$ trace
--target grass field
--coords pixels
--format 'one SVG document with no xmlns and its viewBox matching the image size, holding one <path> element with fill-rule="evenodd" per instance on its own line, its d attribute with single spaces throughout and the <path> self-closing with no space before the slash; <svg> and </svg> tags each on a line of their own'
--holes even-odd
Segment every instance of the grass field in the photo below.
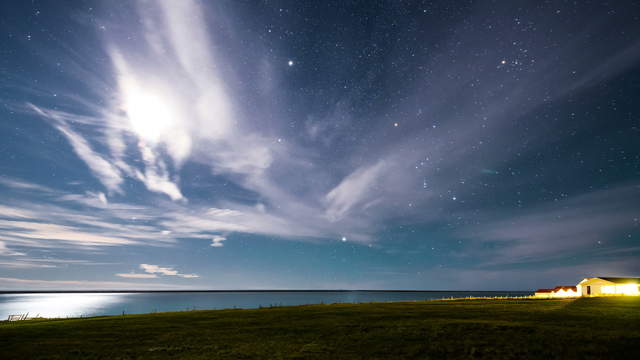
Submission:
<svg viewBox="0 0 640 360">
<path fill-rule="evenodd" d="M 0 359 L 58 359 L 81 358 L 114 359 L 149 358 L 156 359 L 180 358 L 197 359 L 435 359 L 584 359 L 595 358 L 618 359 L 640 359 L 640 298 L 586 298 L 582 299 L 528 300 L 470 300 L 321 305 L 242 310 L 199 311 L 55 320 L 33 320 L 0 324 Z"/>
</svg>

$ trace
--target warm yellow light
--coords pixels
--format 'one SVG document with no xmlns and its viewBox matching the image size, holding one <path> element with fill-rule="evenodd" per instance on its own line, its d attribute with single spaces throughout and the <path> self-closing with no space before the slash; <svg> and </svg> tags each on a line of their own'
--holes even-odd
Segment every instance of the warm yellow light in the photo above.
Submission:
<svg viewBox="0 0 640 360">
<path fill-rule="evenodd" d="M 566 289 L 559 289 L 559 290 L 552 292 L 546 293 L 548 292 L 540 293 L 536 292 L 534 296 L 541 297 L 578 297 L 579 293 L 570 289 L 564 290 Z"/>
<path fill-rule="evenodd" d="M 554 296 L 561 297 L 571 297 L 578 296 L 578 294 L 576 291 L 570 290 L 566 290 L 562 289 L 557 291 L 554 293 Z"/>
<path fill-rule="evenodd" d="M 612 295 L 640 295 L 639 284 L 617 284 L 615 285 L 608 285 L 602 286 L 601 290 L 603 294 Z"/>
</svg>

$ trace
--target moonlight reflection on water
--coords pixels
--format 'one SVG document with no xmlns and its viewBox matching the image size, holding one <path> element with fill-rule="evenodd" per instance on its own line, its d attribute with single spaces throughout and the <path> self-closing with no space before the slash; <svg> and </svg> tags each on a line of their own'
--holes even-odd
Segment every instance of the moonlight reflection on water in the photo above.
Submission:
<svg viewBox="0 0 640 360">
<path fill-rule="evenodd" d="M 408 291 L 359 291 L 224 291 L 202 292 L 131 292 L 109 293 L 50 293 L 28 294 L 0 294 L 0 320 L 7 319 L 8 315 L 29 313 L 29 317 L 39 316 L 46 317 L 71 317 L 128 314 L 190 310 L 242 308 L 246 309 L 263 307 L 314 304 L 351 303 L 398 301 L 417 301 L 431 299 L 493 296 L 530 296 L 531 292 L 510 291 L 504 292 Z"/>
<path fill-rule="evenodd" d="M 0 319 L 6 319 L 8 315 L 29 313 L 30 317 L 40 316 L 41 317 L 72 317 L 102 314 L 109 305 L 116 303 L 122 298 L 123 294 L 115 293 L 62 293 L 58 294 L 48 293 L 46 294 L 10 294 L 0 295 Z"/>
</svg>

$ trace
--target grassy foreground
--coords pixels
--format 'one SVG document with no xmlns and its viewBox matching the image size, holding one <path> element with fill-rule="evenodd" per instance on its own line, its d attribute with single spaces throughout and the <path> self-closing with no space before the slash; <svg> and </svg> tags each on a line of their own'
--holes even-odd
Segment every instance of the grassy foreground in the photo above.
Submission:
<svg viewBox="0 0 640 360">
<path fill-rule="evenodd" d="M 0 324 L 0 359 L 36 358 L 41 359 L 96 358 L 109 359 L 151 358 L 156 359 L 180 358 L 197 359 L 436 359 L 452 358 L 519 359 L 561 359 L 576 358 L 637 359 L 640 342 L 640 298 L 592 298 L 573 300 L 470 300 L 322 305 L 246 310 L 199 311 L 55 320 L 34 320 Z"/>
</svg>

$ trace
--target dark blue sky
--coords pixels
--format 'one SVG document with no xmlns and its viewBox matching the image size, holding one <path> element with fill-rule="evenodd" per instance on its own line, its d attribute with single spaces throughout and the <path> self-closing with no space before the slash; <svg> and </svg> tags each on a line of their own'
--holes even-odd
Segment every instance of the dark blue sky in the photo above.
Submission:
<svg viewBox="0 0 640 360">
<path fill-rule="evenodd" d="M 495 1 L 145 1 L 2 1 L 0 13 L 0 289 L 164 289 L 171 288 L 226 289 L 527 289 L 574 283 L 589 275 L 638 276 L 640 267 L 640 6 L 637 2 Z"/>
</svg>

